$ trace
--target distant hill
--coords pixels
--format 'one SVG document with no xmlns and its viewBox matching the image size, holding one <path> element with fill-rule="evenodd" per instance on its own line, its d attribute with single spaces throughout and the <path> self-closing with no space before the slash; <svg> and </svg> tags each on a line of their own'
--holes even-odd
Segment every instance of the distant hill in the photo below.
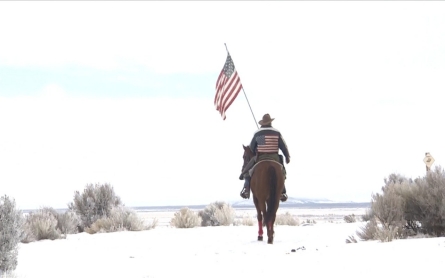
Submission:
<svg viewBox="0 0 445 278">
<path fill-rule="evenodd" d="M 305 204 L 312 203 L 310 204 L 319 203 L 337 203 L 333 201 L 328 199 L 317 199 L 303 198 L 299 198 L 289 197 L 287 201 L 284 203 L 291 204 Z M 233 206 L 249 206 L 253 205 L 253 200 L 251 195 L 251 198 L 247 200 L 242 200 L 229 203 Z"/>
<path fill-rule="evenodd" d="M 340 202 L 334 201 L 327 199 L 319 199 L 303 198 L 299 198 L 289 197 L 286 202 L 280 202 L 280 207 L 284 207 L 307 208 L 324 208 L 347 207 L 370 207 L 370 202 Z M 253 200 L 251 196 L 252 199 L 229 202 L 232 207 L 237 208 L 253 208 L 254 206 Z"/>
</svg>

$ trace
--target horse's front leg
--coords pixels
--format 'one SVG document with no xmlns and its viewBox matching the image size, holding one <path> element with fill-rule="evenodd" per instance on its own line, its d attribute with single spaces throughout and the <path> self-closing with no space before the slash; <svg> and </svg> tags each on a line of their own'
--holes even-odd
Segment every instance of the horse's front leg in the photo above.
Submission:
<svg viewBox="0 0 445 278">
<path fill-rule="evenodd" d="M 262 214 L 258 204 L 258 200 L 255 196 L 254 199 L 254 203 L 257 211 L 258 229 L 258 241 L 262 241 L 263 239 L 263 224 L 262 220 L 263 220 Z"/>
</svg>

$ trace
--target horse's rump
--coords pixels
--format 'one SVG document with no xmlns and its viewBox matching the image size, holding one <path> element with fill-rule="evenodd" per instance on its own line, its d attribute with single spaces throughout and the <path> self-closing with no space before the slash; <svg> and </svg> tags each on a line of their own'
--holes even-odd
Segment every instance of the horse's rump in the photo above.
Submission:
<svg viewBox="0 0 445 278">
<path fill-rule="evenodd" d="M 267 200 L 272 197 L 275 199 L 279 198 L 284 187 L 284 178 L 282 170 L 282 166 L 277 162 L 272 160 L 265 160 L 259 162 L 255 167 L 255 169 L 251 178 L 251 187 L 252 193 L 260 199 L 268 201 Z"/>
</svg>

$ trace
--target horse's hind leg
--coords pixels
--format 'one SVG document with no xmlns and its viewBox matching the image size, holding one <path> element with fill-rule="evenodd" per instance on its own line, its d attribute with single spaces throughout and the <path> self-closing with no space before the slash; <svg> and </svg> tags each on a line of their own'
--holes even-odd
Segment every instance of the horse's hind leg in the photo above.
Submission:
<svg viewBox="0 0 445 278">
<path fill-rule="evenodd" d="M 263 221 L 262 213 L 259 206 L 258 200 L 255 196 L 253 199 L 257 211 L 258 229 L 258 241 L 262 241 L 263 239 Z"/>
<path fill-rule="evenodd" d="M 273 219 L 269 219 L 269 220 L 266 225 L 267 225 L 268 242 L 268 244 L 273 244 L 274 236 L 274 226 L 275 218 L 273 215 Z"/>
<path fill-rule="evenodd" d="M 275 205 L 274 206 L 267 217 L 267 222 L 266 224 L 267 228 L 268 242 L 269 244 L 273 244 L 274 238 L 274 225 L 276 219 L 276 215 L 278 208 L 279 204 L 279 200 L 278 198 L 274 204 L 271 203 L 267 205 Z"/>
<path fill-rule="evenodd" d="M 278 199 L 274 202 L 269 202 L 268 205 L 273 206 L 267 217 L 267 224 L 266 222 L 268 239 L 268 244 L 273 244 L 274 238 L 274 225 L 279 204 L 279 199 Z M 277 194 L 277 196 L 281 196 L 279 195 Z"/>
</svg>

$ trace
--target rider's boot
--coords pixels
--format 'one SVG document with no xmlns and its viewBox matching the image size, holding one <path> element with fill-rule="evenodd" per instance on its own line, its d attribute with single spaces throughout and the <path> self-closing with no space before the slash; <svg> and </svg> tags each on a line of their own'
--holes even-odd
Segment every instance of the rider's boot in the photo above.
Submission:
<svg viewBox="0 0 445 278">
<path fill-rule="evenodd" d="M 245 199 L 249 199 L 250 197 L 250 183 L 251 177 L 244 177 L 245 182 L 242 191 L 240 192 L 240 196 Z"/>
<path fill-rule="evenodd" d="M 288 197 L 286 193 L 286 189 L 285 185 L 284 185 L 282 193 L 280 199 L 283 203 L 284 202 L 288 199 Z"/>
</svg>

